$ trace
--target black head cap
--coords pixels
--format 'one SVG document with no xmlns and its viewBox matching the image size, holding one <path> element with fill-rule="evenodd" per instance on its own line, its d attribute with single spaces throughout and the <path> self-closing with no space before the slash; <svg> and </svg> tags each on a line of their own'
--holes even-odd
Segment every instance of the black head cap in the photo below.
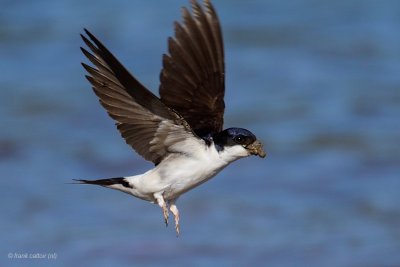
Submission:
<svg viewBox="0 0 400 267">
<path fill-rule="evenodd" d="M 257 140 L 256 136 L 254 134 L 247 130 L 242 128 L 229 128 L 213 136 L 214 143 L 222 148 L 225 146 L 230 146 L 239 145 L 246 146 L 251 144 Z"/>
</svg>

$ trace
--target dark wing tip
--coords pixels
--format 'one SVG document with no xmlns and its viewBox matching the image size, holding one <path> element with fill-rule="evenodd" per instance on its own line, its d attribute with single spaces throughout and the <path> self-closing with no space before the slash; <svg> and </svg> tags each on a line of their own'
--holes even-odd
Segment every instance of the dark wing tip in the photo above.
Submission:
<svg viewBox="0 0 400 267">
<path fill-rule="evenodd" d="M 189 1 L 190 6 L 181 8 L 182 19 L 180 22 L 174 21 L 174 27 L 175 37 L 168 37 L 168 54 L 163 56 L 163 68 L 160 74 L 160 78 L 161 84 L 159 89 L 161 98 L 166 105 L 180 113 L 190 125 L 195 132 L 218 132 L 222 130 L 224 109 L 225 77 L 225 71 L 222 32 L 220 26 L 219 20 L 211 1 L 205 0 L 202 1 L 194 0 Z"/>
<path fill-rule="evenodd" d="M 84 27 L 84 31 L 90 38 L 94 37 L 92 33 L 91 35 L 91 32 L 85 28 Z"/>
<path fill-rule="evenodd" d="M 109 52 L 108 51 L 108 50 L 92 33 L 85 28 L 84 29 L 84 30 L 86 34 L 92 42 L 96 45 L 98 49 Z M 80 34 L 83 40 L 88 47 L 89 47 L 92 51 L 94 46 L 84 35 Z"/>
<path fill-rule="evenodd" d="M 89 53 L 85 48 L 81 47 L 80 48 L 80 49 L 85 56 L 87 56 L 88 52 Z"/>
</svg>

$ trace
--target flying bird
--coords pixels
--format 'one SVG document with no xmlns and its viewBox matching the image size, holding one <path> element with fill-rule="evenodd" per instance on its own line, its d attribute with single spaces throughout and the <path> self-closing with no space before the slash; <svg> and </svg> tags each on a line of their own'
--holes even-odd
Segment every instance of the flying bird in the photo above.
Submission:
<svg viewBox="0 0 400 267">
<path fill-rule="evenodd" d="M 223 130 L 225 79 L 224 52 L 222 34 L 218 17 L 214 8 L 209 0 L 205 0 L 203 6 L 194 0 L 191 3 L 192 13 L 186 7 L 182 9 L 183 23 L 175 22 L 175 37 L 168 38 L 168 53 L 163 55 L 159 91 L 160 97 L 156 96 L 140 83 L 94 35 L 84 28 L 86 35 L 80 35 L 89 49 L 81 48 L 82 52 L 93 65 L 82 64 L 88 73 L 86 77 L 90 83 L 101 104 L 116 123 L 117 128 L 128 145 L 145 159 L 154 163 L 154 168 L 142 174 L 131 176 L 94 180 L 76 179 L 78 183 L 98 185 L 127 193 L 136 197 L 159 205 L 162 210 L 165 224 L 168 225 L 169 211 L 174 215 L 176 234 L 180 233 L 179 212 L 175 202 L 182 194 L 207 181 L 235 160 L 252 155 L 266 156 L 261 142 L 248 130 L 241 128 L 228 128 Z"/>
</svg>

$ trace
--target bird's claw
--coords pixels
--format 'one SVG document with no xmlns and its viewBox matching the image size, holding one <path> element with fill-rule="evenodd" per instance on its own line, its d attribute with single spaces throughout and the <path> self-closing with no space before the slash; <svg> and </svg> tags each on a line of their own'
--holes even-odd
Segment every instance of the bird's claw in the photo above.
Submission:
<svg viewBox="0 0 400 267">
<path fill-rule="evenodd" d="M 180 219 L 179 212 L 175 204 L 175 202 L 172 202 L 170 206 L 170 210 L 174 216 L 175 222 L 175 228 L 177 237 L 178 237 L 180 233 L 180 229 L 179 220 Z"/>
<path fill-rule="evenodd" d="M 163 213 L 164 219 L 166 226 L 167 227 L 168 227 L 169 219 L 169 213 L 166 205 L 164 206 L 163 207 Z"/>
<path fill-rule="evenodd" d="M 180 231 L 180 229 L 179 222 L 176 222 L 175 228 L 176 232 L 176 236 L 179 237 Z"/>
<path fill-rule="evenodd" d="M 163 211 L 163 215 L 166 226 L 167 228 L 168 224 L 169 213 L 168 210 L 168 206 L 163 197 L 162 193 L 157 193 L 153 195 L 156 198 L 157 202 L 157 204 L 161 207 Z"/>
</svg>

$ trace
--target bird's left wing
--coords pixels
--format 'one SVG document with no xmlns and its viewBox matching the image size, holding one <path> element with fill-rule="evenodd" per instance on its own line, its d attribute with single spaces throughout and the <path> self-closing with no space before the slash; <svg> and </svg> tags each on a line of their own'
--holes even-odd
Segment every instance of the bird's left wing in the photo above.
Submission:
<svg viewBox="0 0 400 267">
<path fill-rule="evenodd" d="M 99 98 L 101 104 L 106 109 L 108 113 L 117 123 L 117 127 L 122 136 L 133 149 L 147 160 L 151 161 L 157 164 L 170 153 L 190 153 L 185 150 L 187 142 L 204 142 L 193 133 L 188 123 L 177 113 L 169 108 L 132 76 L 124 67 L 98 39 L 85 29 L 85 31 L 90 40 L 83 35 L 81 37 L 93 54 L 81 47 L 81 49 L 85 56 L 94 64 L 95 68 L 89 66 L 82 62 L 82 64 L 89 74 L 86 77 L 92 85 L 94 91 Z"/>
</svg>

